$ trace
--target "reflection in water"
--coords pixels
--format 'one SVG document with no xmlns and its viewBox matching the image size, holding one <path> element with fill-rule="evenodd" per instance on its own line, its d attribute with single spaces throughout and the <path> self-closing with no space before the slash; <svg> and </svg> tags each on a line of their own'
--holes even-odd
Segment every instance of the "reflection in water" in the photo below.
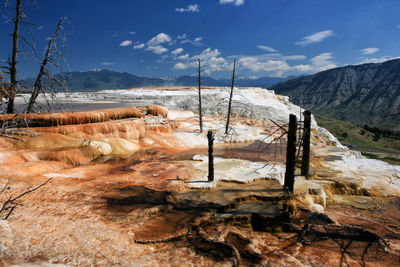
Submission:
<svg viewBox="0 0 400 267">
<path fill-rule="evenodd" d="M 270 144 L 260 141 L 255 141 L 247 143 L 224 143 L 215 145 L 214 152 L 214 156 L 229 159 L 239 159 L 257 162 L 284 163 L 285 159 L 286 143 L 276 143 Z M 129 155 L 111 155 L 103 156 L 95 160 L 96 163 L 124 163 L 128 164 L 131 162 L 139 160 L 143 161 L 148 160 L 160 159 L 164 161 L 168 161 L 191 160 L 195 155 L 202 154 L 208 155 L 208 148 L 195 148 L 179 152 L 163 149 L 158 150 L 150 149 L 144 149 Z"/>
</svg>

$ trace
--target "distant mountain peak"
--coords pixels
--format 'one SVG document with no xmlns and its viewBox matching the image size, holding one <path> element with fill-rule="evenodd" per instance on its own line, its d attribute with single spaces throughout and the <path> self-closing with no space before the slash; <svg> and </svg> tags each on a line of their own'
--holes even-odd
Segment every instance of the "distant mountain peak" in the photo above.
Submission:
<svg viewBox="0 0 400 267">
<path fill-rule="evenodd" d="M 112 71 L 104 68 L 94 68 L 89 70 L 91 72 L 95 72 L 108 71 Z"/>
<path fill-rule="evenodd" d="M 346 120 L 353 123 L 361 125 L 366 124 L 383 128 L 395 128 L 399 129 L 400 117 L 391 116 L 391 114 L 395 114 L 400 112 L 400 59 L 396 59 L 380 63 L 370 63 L 346 66 L 328 70 L 311 75 L 299 77 L 282 82 L 271 87 L 277 93 L 289 96 L 291 101 L 318 114 L 341 120 Z"/>
</svg>

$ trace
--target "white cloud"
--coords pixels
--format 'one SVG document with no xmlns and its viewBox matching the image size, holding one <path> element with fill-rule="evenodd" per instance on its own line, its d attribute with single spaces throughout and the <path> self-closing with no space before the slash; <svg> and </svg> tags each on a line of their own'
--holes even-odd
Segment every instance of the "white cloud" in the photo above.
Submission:
<svg viewBox="0 0 400 267">
<path fill-rule="evenodd" d="M 181 53 L 184 49 L 182 48 L 178 48 L 171 52 L 172 54 L 177 55 Z"/>
<path fill-rule="evenodd" d="M 149 51 L 151 51 L 156 54 L 161 54 L 168 51 L 168 49 L 160 45 L 155 45 L 157 46 L 149 46 L 144 50 Z"/>
<path fill-rule="evenodd" d="M 178 12 L 182 13 L 185 12 L 199 12 L 200 10 L 198 4 L 191 4 L 193 5 L 189 5 L 185 8 L 176 8 L 175 11 Z"/>
<path fill-rule="evenodd" d="M 179 35 L 178 34 L 177 39 L 186 39 L 187 37 L 188 36 L 184 33 L 185 34 Z"/>
<path fill-rule="evenodd" d="M 205 60 L 210 59 L 210 58 L 219 56 L 220 54 L 219 50 L 217 49 L 212 50 L 211 48 L 207 48 L 201 52 L 201 54 L 193 56 L 192 59 L 196 59 L 200 58 L 201 60 Z"/>
<path fill-rule="evenodd" d="M 254 72 L 261 72 L 259 71 L 267 72 L 271 75 L 273 76 L 282 77 L 284 73 L 289 71 L 292 69 L 291 68 L 288 64 L 288 63 L 282 60 L 274 60 L 270 59 L 265 61 L 261 60 L 257 57 L 247 56 L 249 57 L 243 57 L 238 60 L 238 62 L 242 68 L 245 68 L 250 70 Z"/>
<path fill-rule="evenodd" d="M 295 43 L 297 45 L 303 46 L 308 45 L 314 43 L 321 42 L 326 38 L 335 34 L 333 32 L 332 30 L 327 30 L 325 31 L 318 32 L 308 36 L 302 38 L 302 40 Z"/>
<path fill-rule="evenodd" d="M 331 60 L 334 58 L 330 52 L 325 52 L 327 53 L 323 53 L 311 59 L 312 65 L 312 69 L 316 71 L 322 71 L 333 68 L 335 68 L 338 66 Z"/>
<path fill-rule="evenodd" d="M 133 31 L 129 32 L 128 33 L 128 34 L 133 35 L 135 35 L 137 33 Z"/>
<path fill-rule="evenodd" d="M 287 60 L 304 60 L 308 58 L 304 55 L 292 55 L 290 56 L 284 56 L 284 59 Z"/>
<path fill-rule="evenodd" d="M 380 49 L 378 48 L 365 48 L 361 50 L 361 53 L 366 55 L 371 54 L 377 53 Z"/>
<path fill-rule="evenodd" d="M 273 48 L 263 45 L 259 45 L 256 47 L 262 50 L 264 50 L 270 52 L 277 52 L 277 50 Z"/>
<path fill-rule="evenodd" d="M 101 63 L 101 65 L 106 66 L 116 65 L 114 64 L 116 63 L 110 62 L 105 62 Z"/>
<path fill-rule="evenodd" d="M 274 54 L 266 54 L 254 56 L 234 56 L 240 59 L 238 61 L 242 69 L 247 69 L 253 72 L 265 72 L 268 76 L 275 77 L 283 77 L 292 74 L 296 74 L 313 73 L 331 68 L 337 67 L 332 60 L 334 58 L 331 53 L 323 53 L 315 57 L 310 60 L 310 64 L 304 64 L 292 65 L 287 62 L 289 60 L 304 60 L 308 58 L 303 55 L 292 55 L 286 56 L 276 53 Z"/>
<path fill-rule="evenodd" d="M 203 40 L 203 37 L 196 37 L 194 40 L 186 39 L 186 34 L 184 34 L 185 39 L 181 38 L 181 44 L 183 44 L 187 43 L 191 44 L 195 46 L 197 46 L 204 45 L 200 42 Z M 179 35 L 178 38 L 179 40 Z"/>
<path fill-rule="evenodd" d="M 127 46 L 128 46 L 132 44 L 132 41 L 130 40 L 126 40 L 122 42 L 121 41 L 120 46 L 124 47 Z"/>
<path fill-rule="evenodd" d="M 185 54 L 183 55 L 182 55 L 178 57 L 176 58 L 180 60 L 185 60 L 189 58 L 189 54 Z"/>
<path fill-rule="evenodd" d="M 244 4 L 244 0 L 220 0 L 219 3 L 222 4 L 232 3 L 236 5 L 237 6 L 243 5 Z"/>
<path fill-rule="evenodd" d="M 358 63 L 358 64 L 375 63 L 382 63 L 386 61 L 396 59 L 400 59 L 400 57 L 393 57 L 383 56 L 385 57 L 375 58 L 367 58 Z"/>
<path fill-rule="evenodd" d="M 187 64 L 181 63 L 176 63 L 173 67 L 173 69 L 179 70 L 183 70 L 188 68 L 189 66 Z"/>
<path fill-rule="evenodd" d="M 135 49 L 141 49 L 145 47 L 145 44 L 141 43 L 137 44 L 132 47 Z"/>
<path fill-rule="evenodd" d="M 162 33 L 160 33 L 154 37 L 147 42 L 147 45 L 150 46 L 156 46 L 163 43 L 167 42 L 167 43 L 171 42 L 171 38 L 168 34 Z"/>
</svg>

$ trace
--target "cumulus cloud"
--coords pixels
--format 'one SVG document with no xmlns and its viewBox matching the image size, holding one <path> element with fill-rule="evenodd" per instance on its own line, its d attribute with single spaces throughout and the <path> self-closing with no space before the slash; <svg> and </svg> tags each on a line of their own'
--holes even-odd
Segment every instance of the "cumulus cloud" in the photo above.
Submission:
<svg viewBox="0 0 400 267">
<path fill-rule="evenodd" d="M 232 66 L 227 62 L 225 58 L 220 56 L 221 52 L 217 49 L 208 48 L 203 50 L 200 54 L 190 57 L 188 53 L 175 58 L 175 60 L 181 60 L 185 62 L 179 62 L 174 65 L 172 69 L 179 70 L 183 70 L 189 68 L 198 68 L 198 59 L 201 59 L 202 72 L 207 75 L 209 75 L 213 72 L 226 70 L 230 70 Z"/>
<path fill-rule="evenodd" d="M 207 48 L 201 52 L 201 54 L 193 56 L 193 57 L 191 58 L 196 59 L 200 58 L 202 60 L 206 60 L 211 58 L 216 57 L 220 55 L 220 51 L 217 49 L 212 50 L 211 48 Z"/>
<path fill-rule="evenodd" d="M 178 12 L 182 13 L 185 12 L 199 12 L 200 10 L 198 4 L 191 4 L 193 5 L 189 5 L 185 8 L 176 8 L 175 11 Z"/>
<path fill-rule="evenodd" d="M 182 48 L 178 48 L 171 52 L 172 54 L 177 55 L 181 53 L 184 49 Z"/>
<path fill-rule="evenodd" d="M 160 33 L 154 37 L 147 42 L 147 45 L 150 46 L 156 46 L 163 43 L 167 42 L 167 43 L 171 42 L 172 39 L 171 38 L 168 34 L 162 33 Z"/>
<path fill-rule="evenodd" d="M 188 68 L 189 66 L 187 64 L 181 63 L 176 63 L 173 67 L 173 69 L 179 70 L 183 70 Z"/>
<path fill-rule="evenodd" d="M 314 43 L 321 42 L 326 38 L 335 34 L 333 32 L 332 30 L 326 30 L 324 31 L 318 32 L 302 38 L 302 40 L 295 43 L 296 45 L 305 46 Z"/>
<path fill-rule="evenodd" d="M 149 51 L 150 51 L 156 54 L 160 54 L 164 53 L 168 51 L 168 49 L 160 45 L 155 45 L 157 46 L 149 46 L 144 50 Z"/>
<path fill-rule="evenodd" d="M 189 54 L 185 53 L 187 54 L 182 55 L 177 57 L 177 59 L 181 60 L 185 60 L 189 58 Z"/>
<path fill-rule="evenodd" d="M 126 40 L 122 42 L 121 41 L 120 46 L 124 47 L 127 46 L 128 46 L 132 44 L 132 41 L 130 40 Z"/>
<path fill-rule="evenodd" d="M 272 52 L 277 52 L 277 50 L 268 46 L 262 45 L 258 45 L 257 48 L 258 48 L 265 51 Z"/>
<path fill-rule="evenodd" d="M 243 57 L 238 60 L 238 62 L 242 68 L 245 68 L 250 70 L 254 72 L 261 72 L 259 71 L 267 72 L 271 75 L 274 76 L 279 77 L 283 76 L 284 73 L 289 71 L 291 68 L 288 64 L 288 63 L 283 60 L 275 60 L 271 59 L 267 60 L 261 60 L 256 56 L 250 56 L 246 57 Z"/>
<path fill-rule="evenodd" d="M 143 43 L 139 43 L 135 45 L 132 47 L 135 49 L 141 49 L 145 47 L 145 44 Z"/>
<path fill-rule="evenodd" d="M 301 64 L 293 65 L 288 63 L 287 61 L 294 60 L 304 60 L 308 58 L 303 55 L 292 55 L 286 56 L 276 53 L 272 54 L 267 54 L 252 56 L 235 56 L 239 58 L 238 62 L 242 69 L 247 69 L 253 72 L 263 72 L 272 77 L 282 77 L 293 74 L 297 74 L 312 73 L 336 67 L 336 66 L 332 60 L 334 58 L 331 53 L 323 53 L 315 57 L 310 60 L 310 64 Z"/>
<path fill-rule="evenodd" d="M 232 3 L 237 6 L 243 5 L 245 1 L 243 0 L 220 0 L 219 3 L 222 4 Z"/>
<path fill-rule="evenodd" d="M 365 48 L 361 50 L 362 55 L 363 54 L 367 54 L 365 55 L 369 54 L 373 54 L 378 52 L 379 51 L 381 50 L 378 48 Z"/>
</svg>

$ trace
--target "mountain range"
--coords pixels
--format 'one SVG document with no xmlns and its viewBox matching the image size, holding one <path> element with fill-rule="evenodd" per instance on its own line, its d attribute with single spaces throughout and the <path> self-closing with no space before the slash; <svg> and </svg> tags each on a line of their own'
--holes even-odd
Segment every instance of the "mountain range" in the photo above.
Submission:
<svg viewBox="0 0 400 267">
<path fill-rule="evenodd" d="M 124 89 L 138 87 L 151 87 L 174 86 L 198 86 L 198 77 L 186 75 L 175 78 L 166 78 L 168 79 L 158 78 L 141 77 L 125 72 L 118 72 L 105 69 L 94 69 L 94 70 L 82 72 L 70 72 L 65 74 L 66 81 L 68 90 L 71 92 L 78 91 L 94 91 L 106 89 Z M 284 80 L 285 79 L 280 78 L 262 77 L 257 79 L 243 78 L 237 78 L 235 81 L 235 86 L 252 86 L 263 87 L 265 88 Z M 201 82 L 203 86 L 231 86 L 231 79 L 217 79 L 207 76 L 201 76 Z M 30 78 L 29 82 L 32 84 L 35 80 Z"/>
<path fill-rule="evenodd" d="M 320 72 L 313 75 L 300 77 L 288 80 L 275 85 L 269 88 L 273 90 L 277 93 L 289 96 L 291 101 L 317 114 L 354 123 L 361 126 L 366 124 L 384 128 L 400 130 L 400 115 L 396 116 L 394 114 L 400 113 L 400 59 L 396 59 L 380 63 L 373 63 L 341 67 Z"/>
</svg>

